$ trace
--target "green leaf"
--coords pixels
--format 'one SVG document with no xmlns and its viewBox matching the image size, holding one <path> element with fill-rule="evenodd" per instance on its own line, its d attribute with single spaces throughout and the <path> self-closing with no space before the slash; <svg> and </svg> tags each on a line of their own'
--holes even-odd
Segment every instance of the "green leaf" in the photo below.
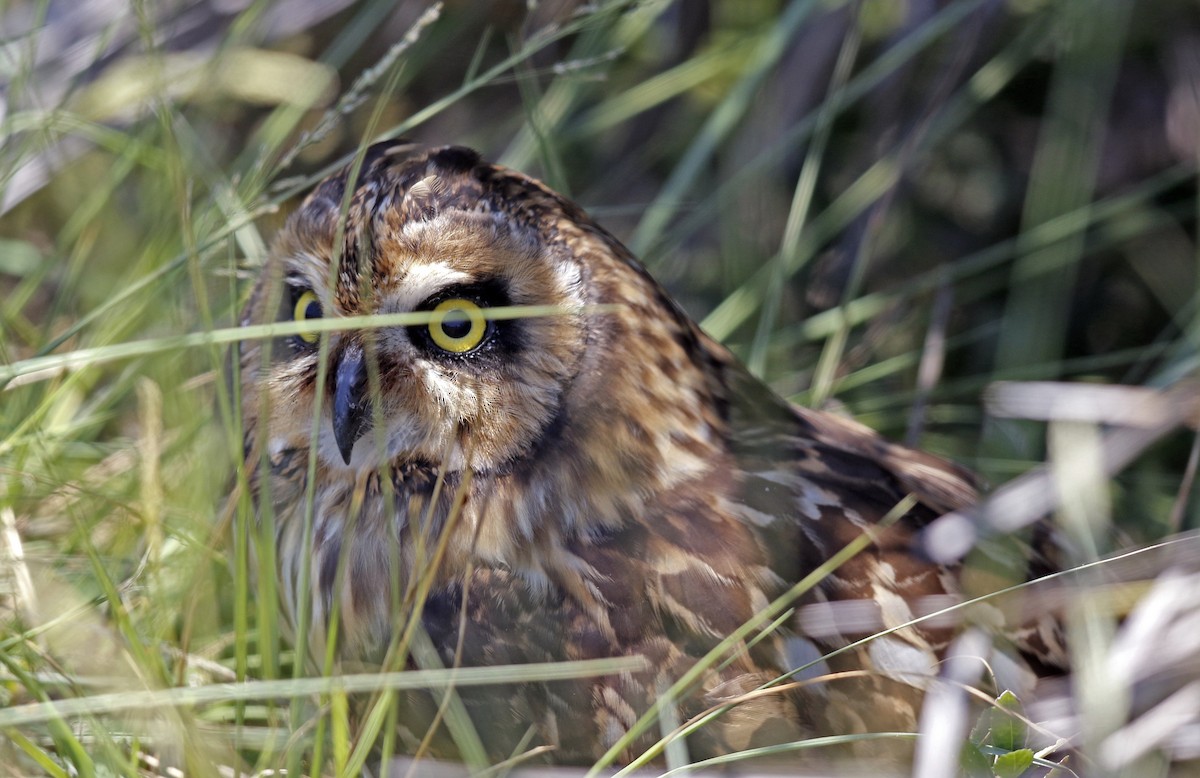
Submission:
<svg viewBox="0 0 1200 778">
<path fill-rule="evenodd" d="M 961 774 L 969 778 L 993 778 L 992 762 L 975 743 L 967 742 L 963 746 L 960 757 Z"/>
<path fill-rule="evenodd" d="M 994 775 L 998 778 L 1017 778 L 1032 765 L 1034 758 L 1034 753 L 1031 749 L 1023 748 L 995 757 L 993 768 Z"/>
<path fill-rule="evenodd" d="M 990 731 L 986 742 L 1006 751 L 1015 751 L 1024 747 L 1027 730 L 1023 721 L 1019 717 L 1023 711 L 1019 700 L 1013 692 L 1006 690 L 996 698 L 996 707 L 985 713 Z"/>
</svg>

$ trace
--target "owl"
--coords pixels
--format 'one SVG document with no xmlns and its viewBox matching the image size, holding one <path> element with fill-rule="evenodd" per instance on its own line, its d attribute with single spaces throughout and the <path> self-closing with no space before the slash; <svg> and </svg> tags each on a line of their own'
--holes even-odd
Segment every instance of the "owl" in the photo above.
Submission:
<svg viewBox="0 0 1200 778">
<path fill-rule="evenodd" d="M 894 445 L 843 417 L 797 407 L 780 398 L 698 327 L 624 246 L 576 205 L 529 176 L 485 162 L 472 149 L 391 142 L 371 146 L 359 163 L 321 182 L 282 228 L 245 308 L 241 323 L 300 322 L 299 335 L 240 344 L 240 379 L 246 474 L 257 521 L 273 528 L 275 571 L 282 609 L 313 657 L 332 649 L 344 667 L 486 666 L 603 658 L 641 658 L 634 669 L 595 677 L 461 688 L 457 692 L 485 750 L 498 761 L 527 746 L 560 763 L 590 763 L 617 746 L 626 761 L 660 738 L 660 727 L 636 724 L 685 674 L 692 680 L 668 700 L 676 722 L 721 711 L 683 741 L 692 759 L 821 735 L 913 730 L 921 695 L 954 633 L 952 618 L 909 623 L 960 598 L 959 571 L 924 559 L 913 542 L 928 521 L 977 499 L 970 475 L 938 458 Z M 405 697 L 398 712 L 403 742 L 453 758 L 460 742 L 437 728 L 438 695 L 433 691 Z M 404 325 L 305 331 L 305 321 L 410 313 Z M 867 547 L 805 587 L 793 588 L 863 534 Z M 792 590 L 778 617 L 731 642 L 725 639 Z M 1053 635 L 1023 634 L 1022 645 L 1048 647 Z"/>
</svg>

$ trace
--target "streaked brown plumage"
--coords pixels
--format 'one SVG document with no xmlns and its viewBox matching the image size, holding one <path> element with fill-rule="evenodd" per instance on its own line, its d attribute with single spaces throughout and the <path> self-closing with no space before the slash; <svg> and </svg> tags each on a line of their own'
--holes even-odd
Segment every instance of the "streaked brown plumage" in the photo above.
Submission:
<svg viewBox="0 0 1200 778">
<path fill-rule="evenodd" d="M 293 621 L 300 607 L 312 608 L 308 646 L 319 656 L 337 602 L 339 654 L 346 661 L 377 663 L 416 610 L 443 662 L 473 665 L 644 655 L 651 669 L 633 675 L 460 691 L 491 754 L 506 758 L 531 728 L 533 745 L 550 745 L 556 761 L 589 762 L 609 748 L 668 685 L 727 635 L 865 530 L 875 533 L 875 544 L 826 577 L 778 629 L 709 672 L 678 708 L 683 719 L 744 693 L 851 640 L 946 606 L 957 596 L 956 571 L 924 561 L 913 552 L 914 534 L 931 519 L 976 498 L 968 476 L 934 457 L 888 444 L 855 422 L 789 405 L 776 396 L 688 318 L 622 245 L 573 204 L 525 175 L 485 163 L 471 150 L 455 147 L 423 151 L 401 142 L 369 148 L 347 203 L 347 171 L 323 181 L 286 224 L 245 310 L 243 323 L 432 310 L 445 301 L 455 313 L 439 324 L 332 333 L 328 337 L 328 368 L 318 407 L 319 340 L 300 337 L 242 344 L 241 369 L 249 480 L 260 509 L 274 514 L 282 603 Z M 943 624 L 903 629 L 827 661 L 827 670 L 867 672 L 749 700 L 688 738 L 692 757 L 818 734 L 913 727 L 918 694 L 953 632 Z M 565 313 L 479 325 L 468 315 L 474 306 L 562 305 Z M 414 696 L 402 714 L 412 738 L 421 738 L 430 707 Z M 901 520 L 881 530 L 876 523 L 910 492 L 918 501 Z M 316 464 L 311 508 L 305 499 L 314 422 Z M 433 565 L 427 596 L 414 603 L 418 580 Z M 826 601 L 854 601 L 829 619 Z M 1046 633 L 1024 635 L 1026 645 L 1053 642 Z M 306 563 L 314 585 L 301 590 Z M 481 345 L 456 352 L 478 334 Z"/>
</svg>

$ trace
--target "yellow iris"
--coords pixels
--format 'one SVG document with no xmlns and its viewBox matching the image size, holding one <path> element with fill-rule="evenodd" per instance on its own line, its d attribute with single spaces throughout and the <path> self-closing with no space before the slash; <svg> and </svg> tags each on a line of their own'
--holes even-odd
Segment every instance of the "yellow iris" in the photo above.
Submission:
<svg viewBox="0 0 1200 778">
<path fill-rule="evenodd" d="M 437 346 L 448 352 L 461 354 L 471 351 L 481 343 L 487 331 L 487 321 L 480 306 L 469 300 L 461 298 L 451 298 L 441 302 L 433 310 L 433 317 L 428 326 L 430 337 Z"/>
<path fill-rule="evenodd" d="M 297 299 L 293 311 L 294 320 L 298 322 L 321 318 L 321 310 L 318 296 L 311 290 L 305 290 Z M 300 339 L 308 343 L 316 343 L 318 339 L 318 332 L 298 332 Z"/>
</svg>

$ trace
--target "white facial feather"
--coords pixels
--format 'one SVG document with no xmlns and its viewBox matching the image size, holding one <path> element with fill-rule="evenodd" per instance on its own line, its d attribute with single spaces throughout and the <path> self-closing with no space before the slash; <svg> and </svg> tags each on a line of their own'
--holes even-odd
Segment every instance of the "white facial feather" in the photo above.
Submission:
<svg viewBox="0 0 1200 778">
<path fill-rule="evenodd" d="M 388 301 L 385 312 L 410 312 L 437 292 L 454 285 L 468 283 L 473 280 L 470 275 L 442 262 L 412 263 L 394 286 L 394 292 Z"/>
</svg>

